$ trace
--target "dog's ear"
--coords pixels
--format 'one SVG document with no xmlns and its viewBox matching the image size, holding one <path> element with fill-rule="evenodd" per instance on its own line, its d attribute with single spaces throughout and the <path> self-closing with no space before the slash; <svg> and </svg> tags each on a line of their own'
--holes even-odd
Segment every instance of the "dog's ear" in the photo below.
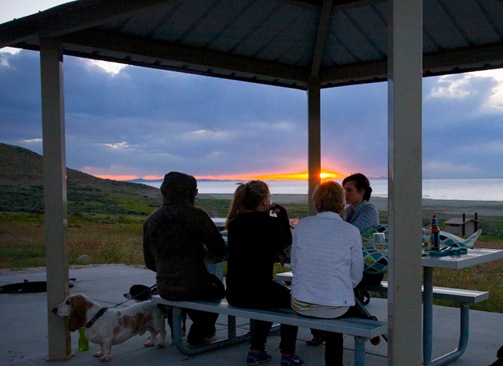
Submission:
<svg viewBox="0 0 503 366">
<path fill-rule="evenodd" d="M 86 324 L 87 320 L 86 314 L 88 309 L 93 305 L 87 303 L 87 301 L 81 296 L 77 295 L 71 299 L 70 304 L 72 311 L 70 315 L 69 320 L 68 327 L 71 332 L 75 331 L 81 328 Z"/>
<path fill-rule="evenodd" d="M 68 328 L 70 332 L 73 332 L 83 327 L 86 323 L 86 319 L 85 312 L 83 314 L 80 312 L 75 312 L 69 319 Z"/>
</svg>

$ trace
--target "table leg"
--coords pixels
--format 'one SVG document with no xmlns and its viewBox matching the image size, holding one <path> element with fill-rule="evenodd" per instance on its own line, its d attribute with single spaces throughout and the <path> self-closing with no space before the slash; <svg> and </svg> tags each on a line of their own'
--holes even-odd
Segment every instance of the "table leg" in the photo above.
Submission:
<svg viewBox="0 0 503 366">
<path fill-rule="evenodd" d="M 469 335 L 469 305 L 462 303 L 460 306 L 460 333 L 458 347 L 454 350 L 432 361 L 429 365 L 434 366 L 441 366 L 446 365 L 456 360 L 463 354 L 466 349 L 468 341 Z"/>
<path fill-rule="evenodd" d="M 423 364 L 427 366 L 431 364 L 432 352 L 432 335 L 433 307 L 433 267 L 423 267 L 423 289 L 424 293 L 423 306 Z"/>
<path fill-rule="evenodd" d="M 362 337 L 355 336 L 354 339 L 355 344 L 354 359 L 354 365 L 363 366 L 365 365 L 365 345 L 366 339 Z"/>
<path fill-rule="evenodd" d="M 433 267 L 423 267 L 423 283 L 424 287 L 423 312 L 423 366 L 439 366 L 448 364 L 459 358 L 464 352 L 467 346 L 469 334 L 469 309 L 468 304 L 462 303 L 460 309 L 460 332 L 459 343 L 457 349 L 438 358 L 432 361 L 432 345 L 433 341 L 432 337 L 433 323 Z"/>
</svg>

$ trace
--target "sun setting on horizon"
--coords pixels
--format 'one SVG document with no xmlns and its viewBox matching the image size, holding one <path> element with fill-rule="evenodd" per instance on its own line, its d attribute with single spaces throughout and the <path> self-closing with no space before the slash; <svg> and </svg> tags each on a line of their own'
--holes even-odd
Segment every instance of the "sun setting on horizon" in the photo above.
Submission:
<svg viewBox="0 0 503 366">
<path fill-rule="evenodd" d="M 253 175 L 249 174 L 233 175 L 207 175 L 195 176 L 195 178 L 199 180 L 203 179 L 208 180 L 251 180 L 255 179 L 266 180 L 308 180 L 308 172 L 304 173 L 291 173 L 271 174 Z M 165 176 L 158 176 L 150 175 L 142 177 L 131 175 L 115 175 L 91 174 L 102 179 L 107 179 L 121 181 L 128 181 L 137 179 L 150 180 L 162 180 Z M 344 178 L 343 174 L 338 173 L 325 170 L 321 170 L 320 177 L 321 180 L 335 179 Z"/>
<path fill-rule="evenodd" d="M 298 173 L 288 174 L 290 173 L 282 174 L 274 174 L 260 175 L 255 177 L 256 179 L 267 180 L 308 180 L 308 172 L 305 173 Z M 320 179 L 324 180 L 329 179 L 333 179 L 342 178 L 343 175 L 333 172 L 321 170 L 323 171 L 320 174 Z"/>
</svg>

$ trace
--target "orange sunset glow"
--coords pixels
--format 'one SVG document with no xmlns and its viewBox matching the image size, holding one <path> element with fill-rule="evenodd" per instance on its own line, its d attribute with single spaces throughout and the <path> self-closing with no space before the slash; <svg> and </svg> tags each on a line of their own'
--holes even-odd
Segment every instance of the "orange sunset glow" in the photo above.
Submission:
<svg viewBox="0 0 503 366">
<path fill-rule="evenodd" d="M 305 173 L 298 173 L 288 174 L 290 173 L 282 174 L 272 174 L 262 175 L 256 176 L 256 179 L 267 180 L 308 180 L 308 172 Z M 333 179 L 341 178 L 344 176 L 336 172 L 324 171 L 320 173 L 320 180 Z"/>
<path fill-rule="evenodd" d="M 270 174 L 260 174 L 254 175 L 250 174 L 230 175 L 203 175 L 195 176 L 196 179 L 225 180 L 251 180 L 255 179 L 266 180 L 308 180 L 308 172 L 304 173 L 292 173 Z M 125 181 L 137 179 L 152 180 L 162 180 L 164 176 L 160 176 L 150 175 L 142 177 L 131 175 L 109 175 L 97 174 L 96 177 L 104 179 L 108 179 L 120 181 Z M 343 178 L 344 174 L 324 170 L 320 173 L 320 179 L 322 180 Z"/>
</svg>

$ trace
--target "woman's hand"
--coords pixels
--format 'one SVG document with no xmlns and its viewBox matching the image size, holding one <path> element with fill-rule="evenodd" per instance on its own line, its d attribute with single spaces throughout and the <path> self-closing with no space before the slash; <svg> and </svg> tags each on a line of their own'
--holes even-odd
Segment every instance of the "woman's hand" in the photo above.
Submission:
<svg viewBox="0 0 503 366">
<path fill-rule="evenodd" d="M 269 208 L 269 209 L 272 213 L 279 214 L 282 210 L 285 211 L 285 209 L 281 206 L 275 203 L 272 203 Z"/>
</svg>

